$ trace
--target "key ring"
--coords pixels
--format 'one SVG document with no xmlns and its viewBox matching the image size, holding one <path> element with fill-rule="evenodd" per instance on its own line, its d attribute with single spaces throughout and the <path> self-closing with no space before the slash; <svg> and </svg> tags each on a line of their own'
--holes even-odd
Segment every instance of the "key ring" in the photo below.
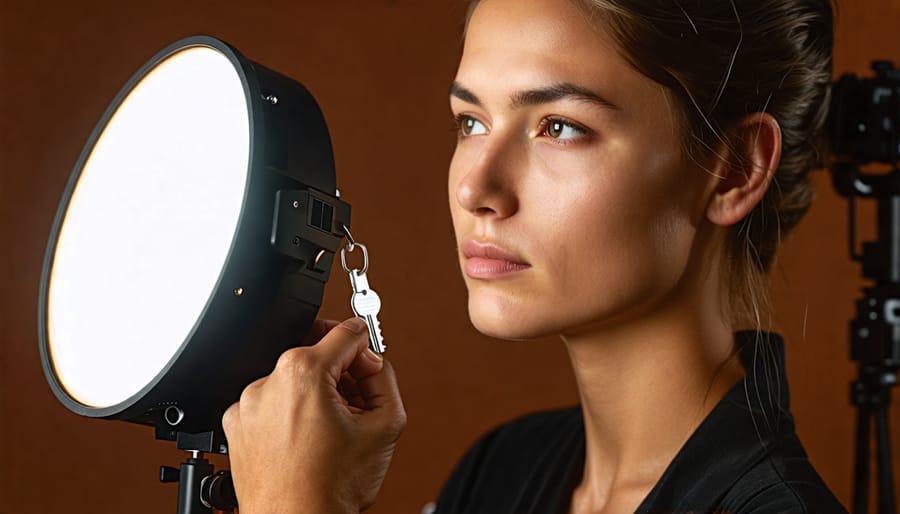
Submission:
<svg viewBox="0 0 900 514">
<path fill-rule="evenodd" d="M 357 271 L 358 275 L 366 274 L 369 262 L 367 249 L 365 245 L 356 242 L 352 237 L 348 228 L 344 224 L 343 227 L 349 241 L 347 246 L 341 248 L 341 263 L 345 272 L 350 273 L 353 271 Z M 361 270 L 352 270 L 348 268 L 346 261 L 346 253 L 352 253 L 356 247 L 361 248 L 363 255 L 363 267 Z"/>
<path fill-rule="evenodd" d="M 350 273 L 355 270 L 359 276 L 366 273 L 368 269 L 368 262 L 369 264 L 368 254 L 366 246 L 360 243 L 353 243 L 352 248 L 349 244 L 347 247 L 341 248 L 341 263 L 345 272 Z M 349 269 L 346 263 L 346 253 L 352 252 L 355 247 L 361 248 L 363 255 L 363 269 Z"/>
</svg>

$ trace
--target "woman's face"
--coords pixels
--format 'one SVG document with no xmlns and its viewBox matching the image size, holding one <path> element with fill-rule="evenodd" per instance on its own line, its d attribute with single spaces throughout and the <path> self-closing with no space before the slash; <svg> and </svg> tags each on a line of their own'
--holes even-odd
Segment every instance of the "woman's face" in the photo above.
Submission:
<svg viewBox="0 0 900 514">
<path fill-rule="evenodd" d="M 570 0 L 482 0 L 470 20 L 463 54 L 451 93 L 451 108 L 459 123 L 459 139 L 449 172 L 449 196 L 461 263 L 469 293 L 469 314 L 476 328 L 491 336 L 515 339 L 575 333 L 651 313 L 683 278 L 711 185 L 710 176 L 684 158 L 675 117 L 662 87 L 636 71 L 618 54 L 609 37 L 586 21 L 585 14 Z"/>
</svg>

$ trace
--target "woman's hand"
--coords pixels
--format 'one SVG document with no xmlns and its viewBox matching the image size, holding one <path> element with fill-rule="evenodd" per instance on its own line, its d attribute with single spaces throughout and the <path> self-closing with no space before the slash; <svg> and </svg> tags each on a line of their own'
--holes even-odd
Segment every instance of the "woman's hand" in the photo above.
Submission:
<svg viewBox="0 0 900 514">
<path fill-rule="evenodd" d="M 353 318 L 342 323 L 317 321 L 310 333 L 313 339 L 325 334 L 316 345 L 287 350 L 280 358 L 272 374 L 248 385 L 238 402 L 228 409 L 223 418 L 223 427 L 228 440 L 232 475 L 241 514 L 280 514 L 357 513 L 372 504 L 384 478 L 396 443 L 405 425 L 406 417 L 391 365 L 368 349 L 368 335 L 364 320 Z"/>
</svg>

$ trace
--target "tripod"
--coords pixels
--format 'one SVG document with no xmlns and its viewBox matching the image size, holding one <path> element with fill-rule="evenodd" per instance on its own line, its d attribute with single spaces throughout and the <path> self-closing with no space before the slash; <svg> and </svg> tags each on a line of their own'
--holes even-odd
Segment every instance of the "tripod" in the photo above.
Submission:
<svg viewBox="0 0 900 514">
<path fill-rule="evenodd" d="M 858 377 L 851 385 L 851 402 L 858 410 L 857 415 L 854 496 L 852 513 L 857 514 L 868 514 L 870 479 L 870 448 L 873 418 L 877 476 L 878 514 L 896 514 L 897 506 L 893 488 L 888 411 L 891 399 L 890 388 L 897 384 L 897 374 L 900 367 L 900 169 L 895 165 L 890 173 L 885 175 L 869 175 L 861 173 L 854 164 L 840 163 L 833 167 L 833 181 L 836 190 L 848 199 L 849 213 L 849 245 L 851 259 L 862 263 L 864 277 L 875 280 L 875 286 L 864 289 L 864 297 L 857 301 L 856 318 L 850 321 L 851 359 L 858 362 Z M 857 195 L 877 199 L 878 240 L 864 243 L 862 253 L 856 254 L 855 227 L 855 199 Z"/>
</svg>

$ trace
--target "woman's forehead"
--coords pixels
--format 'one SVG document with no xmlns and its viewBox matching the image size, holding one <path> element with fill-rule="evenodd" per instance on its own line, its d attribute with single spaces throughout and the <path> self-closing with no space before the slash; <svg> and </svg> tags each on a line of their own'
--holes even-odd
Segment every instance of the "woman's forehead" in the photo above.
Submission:
<svg viewBox="0 0 900 514">
<path fill-rule="evenodd" d="M 569 0 L 481 0 L 474 11 L 467 27 L 465 47 L 472 47 L 506 45 L 524 50 L 545 51 L 583 45 L 594 40 L 599 43 L 604 39 L 587 17 L 585 11 Z"/>
<path fill-rule="evenodd" d="M 488 96 L 494 91 L 506 97 L 512 92 L 544 87 L 550 84 L 573 84 L 599 92 L 613 102 L 627 104 L 631 98 L 638 100 L 644 95 L 659 95 L 659 86 L 633 68 L 621 54 L 601 24 L 589 20 L 584 10 L 570 0 L 481 0 L 474 12 L 468 26 L 463 53 L 456 79 L 458 84 L 478 94 Z"/>
</svg>

